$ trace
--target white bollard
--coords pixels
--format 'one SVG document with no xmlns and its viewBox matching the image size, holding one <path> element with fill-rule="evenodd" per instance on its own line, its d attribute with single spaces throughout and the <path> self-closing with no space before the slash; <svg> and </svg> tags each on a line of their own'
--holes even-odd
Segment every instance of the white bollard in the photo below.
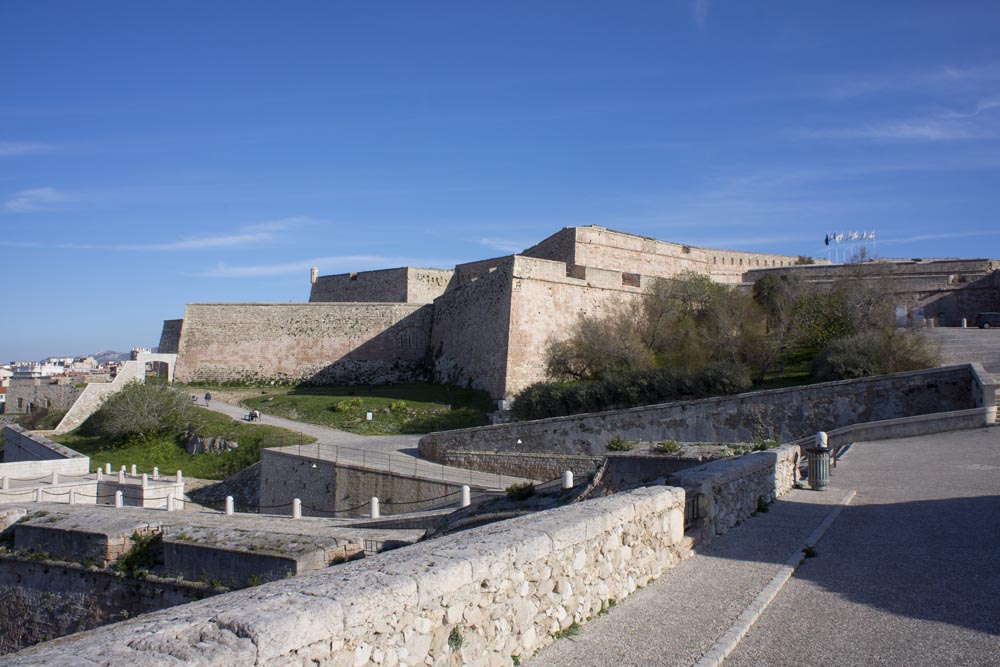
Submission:
<svg viewBox="0 0 1000 667">
<path fill-rule="evenodd" d="M 124 484 L 125 482 L 125 474 L 124 466 L 118 473 L 118 483 L 120 484 Z"/>
<path fill-rule="evenodd" d="M 118 509 L 123 508 L 124 505 L 123 492 L 120 490 L 115 492 L 115 508 Z"/>
<path fill-rule="evenodd" d="M 43 500 L 43 489 L 39 487 L 39 488 L 36 489 L 35 494 L 35 502 L 41 503 Z"/>
<path fill-rule="evenodd" d="M 50 485 L 54 485 L 58 484 L 59 480 L 58 473 L 54 471 L 51 474 L 50 481 Z"/>
<path fill-rule="evenodd" d="M 155 480 L 159 480 L 160 477 L 159 472 L 159 468 L 154 466 L 153 471 L 152 478 Z"/>
<path fill-rule="evenodd" d="M 76 504 L 76 491 L 72 489 L 69 492 L 68 501 L 70 505 Z"/>
<path fill-rule="evenodd" d="M 111 469 L 111 465 L 110 463 L 106 463 L 105 468 L 105 473 L 109 475 L 110 475 L 112 471 Z"/>
<path fill-rule="evenodd" d="M 225 515 L 234 515 L 234 498 L 231 496 L 227 496 L 225 502 Z"/>
<path fill-rule="evenodd" d="M 571 489 L 574 484 L 574 476 L 572 470 L 567 470 L 563 472 L 562 479 L 562 489 Z"/>
<path fill-rule="evenodd" d="M 461 507 L 468 507 L 471 503 L 471 488 L 467 485 L 463 485 L 461 489 Z"/>
<path fill-rule="evenodd" d="M 131 476 L 133 477 L 137 476 L 137 468 L 136 464 L 132 464 L 131 467 Z"/>
<path fill-rule="evenodd" d="M 301 506 L 302 508 L 301 500 L 295 497 L 292 504 L 292 519 L 302 519 L 302 513 Z"/>
<path fill-rule="evenodd" d="M 171 512 L 175 511 L 175 498 L 172 493 L 166 497 L 166 511 Z"/>
<path fill-rule="evenodd" d="M 120 469 L 120 472 L 124 474 L 126 471 L 126 466 L 123 464 Z"/>
<path fill-rule="evenodd" d="M 378 497 L 372 497 L 370 503 L 370 519 L 376 519 L 380 517 L 379 502 Z"/>
<path fill-rule="evenodd" d="M 0 490 L 8 490 L 9 488 L 9 478 L 7 477 L 3 477 L 1 478 L 0 479 Z"/>
<path fill-rule="evenodd" d="M 964 329 L 965 328 L 967 328 L 967 319 L 962 317 L 960 327 Z"/>
<path fill-rule="evenodd" d="M 141 478 L 141 488 L 146 489 L 148 485 L 148 476 L 146 473 L 142 473 Z"/>
<path fill-rule="evenodd" d="M 821 448 L 828 448 L 828 436 L 826 432 L 821 431 L 816 433 L 815 439 L 815 443 L 816 447 Z"/>
<path fill-rule="evenodd" d="M 103 480 L 103 469 L 99 467 L 98 467 L 96 471 L 96 480 L 99 482 Z"/>
<path fill-rule="evenodd" d="M 176 472 L 176 483 L 179 484 L 183 484 L 183 476 L 182 472 L 179 468 Z"/>
</svg>

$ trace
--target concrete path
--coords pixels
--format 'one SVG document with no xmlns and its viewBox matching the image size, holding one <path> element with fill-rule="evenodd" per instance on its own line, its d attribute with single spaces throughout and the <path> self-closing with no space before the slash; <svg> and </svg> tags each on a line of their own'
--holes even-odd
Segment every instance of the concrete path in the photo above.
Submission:
<svg viewBox="0 0 1000 667">
<path fill-rule="evenodd" d="M 332 428 L 268 415 L 264 413 L 261 421 L 252 423 L 276 426 L 317 438 L 314 444 L 275 448 L 286 453 L 378 470 L 409 475 L 420 478 L 457 484 L 467 484 L 475 488 L 494 490 L 502 490 L 515 483 L 526 481 L 522 478 L 474 471 L 468 469 L 445 466 L 428 461 L 420 456 L 417 447 L 421 435 L 369 436 L 353 434 Z M 228 415 L 237 420 L 244 420 L 248 411 L 241 407 L 212 400 L 208 406 L 211 410 Z"/>
<path fill-rule="evenodd" d="M 575 637 L 560 640 L 525 663 L 533 667 L 630 666 L 704 666 L 721 664 L 723 639 L 747 632 L 746 616 L 764 612 L 724 665 L 739 667 L 793 665 L 1000 665 L 1000 578 L 997 556 L 1000 543 L 1000 427 L 909 439 L 856 444 L 832 475 L 835 488 L 822 492 L 796 490 L 706 547 L 698 547 L 694 556 L 604 615 L 585 624 Z M 797 558 L 803 545 L 814 540 L 818 557 L 806 559 L 788 583 L 780 587 L 789 560 Z M 818 541 L 810 534 L 839 509 L 843 509 Z M 760 598 L 779 590 L 769 607 Z M 856 490 L 856 497 L 845 507 L 838 506 Z"/>
<path fill-rule="evenodd" d="M 982 363 L 985 369 L 992 374 L 1000 376 L 1000 328 L 983 329 L 971 328 L 942 327 L 938 328 L 921 330 L 922 335 L 940 347 L 943 363 L 947 365 L 976 362 Z"/>
</svg>

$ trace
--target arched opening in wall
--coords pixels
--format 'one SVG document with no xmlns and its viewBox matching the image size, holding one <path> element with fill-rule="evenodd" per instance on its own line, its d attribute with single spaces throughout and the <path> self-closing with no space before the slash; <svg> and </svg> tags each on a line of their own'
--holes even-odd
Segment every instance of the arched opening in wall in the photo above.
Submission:
<svg viewBox="0 0 1000 667">
<path fill-rule="evenodd" d="M 145 363 L 145 374 L 146 378 L 161 378 L 165 380 L 169 379 L 169 363 L 164 361 L 150 361 Z"/>
<path fill-rule="evenodd" d="M 730 265 L 733 265 L 735 262 L 734 258 L 730 257 Z"/>
<path fill-rule="evenodd" d="M 717 257 L 714 257 L 713 255 L 713 265 L 717 264 Z"/>
<path fill-rule="evenodd" d="M 739 265 L 742 266 L 743 264 L 743 258 L 740 258 L 739 261 Z"/>
</svg>

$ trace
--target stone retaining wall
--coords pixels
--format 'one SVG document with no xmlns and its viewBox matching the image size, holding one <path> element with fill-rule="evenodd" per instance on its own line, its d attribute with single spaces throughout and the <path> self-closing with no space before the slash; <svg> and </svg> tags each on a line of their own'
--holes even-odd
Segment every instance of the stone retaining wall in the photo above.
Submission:
<svg viewBox="0 0 1000 667">
<path fill-rule="evenodd" d="M 605 454 L 607 441 L 615 436 L 650 442 L 671 439 L 683 442 L 750 442 L 756 439 L 773 438 L 786 442 L 848 424 L 975 408 L 971 389 L 975 380 L 970 366 L 963 365 L 918 371 L 691 401 L 670 403 L 627 409 L 435 433 L 422 437 L 419 452 L 430 460 L 440 461 L 451 451 L 471 451 L 600 456 Z"/>
<path fill-rule="evenodd" d="M 11 465 L 20 462 L 28 464 L 36 464 L 46 461 L 59 461 L 74 460 L 78 466 L 82 463 L 82 473 L 88 472 L 89 458 L 69 448 L 54 442 L 44 437 L 15 424 L 7 424 L 5 428 L 5 436 L 4 463 L 0 465 L 2 471 L 20 469 Z M 72 474 L 71 469 L 67 467 L 66 474 Z M 52 472 L 50 468 L 45 472 Z M 56 472 L 63 472 L 60 468 Z"/>
</svg>

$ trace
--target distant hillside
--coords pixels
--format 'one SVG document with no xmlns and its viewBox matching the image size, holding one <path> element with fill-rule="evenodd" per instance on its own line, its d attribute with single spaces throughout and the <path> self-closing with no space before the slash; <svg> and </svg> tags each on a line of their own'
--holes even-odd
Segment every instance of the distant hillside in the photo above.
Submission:
<svg viewBox="0 0 1000 667">
<path fill-rule="evenodd" d="M 105 364 L 114 361 L 126 361 L 131 358 L 131 354 L 128 352 L 122 353 L 110 350 L 101 352 L 92 355 L 99 364 Z"/>
</svg>

